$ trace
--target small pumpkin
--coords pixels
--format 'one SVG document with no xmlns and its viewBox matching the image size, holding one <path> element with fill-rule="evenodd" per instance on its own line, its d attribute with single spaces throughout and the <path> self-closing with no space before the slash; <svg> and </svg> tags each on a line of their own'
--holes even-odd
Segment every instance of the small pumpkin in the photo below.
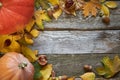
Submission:
<svg viewBox="0 0 120 80">
<path fill-rule="evenodd" d="M 27 58 L 26 58 L 21 54 L 14 52 L 10 52 L 6 54 L 1 58 L 0 59 L 0 80 L 33 80 L 34 73 L 34 69 L 33 65 L 29 62 Z"/>
<path fill-rule="evenodd" d="M 34 0 L 0 0 L 0 34 L 10 34 L 20 30 L 21 28 L 22 30 L 25 26 L 25 24 L 27 24 L 32 17 L 34 12 Z"/>
</svg>

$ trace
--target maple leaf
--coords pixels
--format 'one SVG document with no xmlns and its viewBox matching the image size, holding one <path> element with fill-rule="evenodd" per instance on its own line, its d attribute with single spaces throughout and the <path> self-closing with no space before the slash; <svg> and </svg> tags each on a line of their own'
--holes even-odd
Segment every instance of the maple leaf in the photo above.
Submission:
<svg viewBox="0 0 120 80">
<path fill-rule="evenodd" d="M 86 2 L 83 6 L 83 13 L 84 17 L 86 17 L 90 15 L 91 12 L 91 15 L 96 16 L 98 12 L 98 9 L 102 8 L 101 7 L 101 3 L 100 5 L 99 0 L 92 0 L 88 2 Z"/>
<path fill-rule="evenodd" d="M 108 57 L 104 57 L 101 62 L 102 62 L 103 66 L 104 67 L 100 67 L 96 68 L 96 70 L 99 75 L 103 75 L 105 78 L 109 78 L 114 76 L 114 75 L 120 71 L 120 60 L 118 56 L 115 56 L 113 60 Z"/>
</svg>

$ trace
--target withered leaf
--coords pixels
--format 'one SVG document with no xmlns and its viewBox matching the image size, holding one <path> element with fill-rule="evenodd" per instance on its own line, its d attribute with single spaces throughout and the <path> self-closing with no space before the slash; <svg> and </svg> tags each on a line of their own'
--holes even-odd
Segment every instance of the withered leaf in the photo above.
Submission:
<svg viewBox="0 0 120 80">
<path fill-rule="evenodd" d="M 43 67 L 40 71 L 40 72 L 42 75 L 40 79 L 41 80 L 48 80 L 51 74 L 52 70 L 52 64 L 47 64 L 47 65 Z"/>
<path fill-rule="evenodd" d="M 100 5 L 99 0 L 94 1 L 92 0 L 88 2 L 86 2 L 83 6 L 83 13 L 84 17 L 86 17 L 90 15 L 91 13 L 92 16 L 96 16 L 98 12 L 98 9 L 102 8 L 101 7 L 101 3 Z"/>
<path fill-rule="evenodd" d="M 88 72 L 80 76 L 82 79 L 83 80 L 95 80 L 95 73 L 91 72 Z"/>
<path fill-rule="evenodd" d="M 38 27 L 43 30 L 44 29 L 43 22 L 42 23 L 43 19 L 45 21 L 51 21 L 51 20 L 48 15 L 46 11 L 44 10 L 37 10 L 34 15 L 35 17 L 35 21 Z"/>
<path fill-rule="evenodd" d="M 120 60 L 118 56 L 115 56 L 114 59 L 110 59 L 109 57 L 104 57 L 101 61 L 101 62 L 103 66 L 104 67 L 100 67 L 96 68 L 96 70 L 99 75 L 103 75 L 105 78 L 109 78 L 114 76 L 116 73 L 120 71 Z"/>
<path fill-rule="evenodd" d="M 25 46 L 22 46 L 21 49 L 22 53 L 25 57 L 29 59 L 30 62 L 33 62 L 37 60 L 37 58 L 34 52 L 35 51 L 33 51 L 29 48 Z"/>
<path fill-rule="evenodd" d="M 112 8 L 116 8 L 117 7 L 117 3 L 113 1 L 106 1 L 105 4 L 107 7 Z"/>
</svg>

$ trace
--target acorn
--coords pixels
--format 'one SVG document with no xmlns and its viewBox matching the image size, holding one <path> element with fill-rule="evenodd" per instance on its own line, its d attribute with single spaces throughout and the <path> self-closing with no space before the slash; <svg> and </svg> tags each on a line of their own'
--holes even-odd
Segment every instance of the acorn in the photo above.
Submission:
<svg viewBox="0 0 120 80">
<path fill-rule="evenodd" d="M 111 24 L 110 23 L 110 18 L 106 16 L 102 18 L 102 22 L 106 24 L 107 25 Z"/>
<path fill-rule="evenodd" d="M 87 72 L 92 72 L 92 66 L 90 65 L 84 65 L 84 71 Z"/>
</svg>

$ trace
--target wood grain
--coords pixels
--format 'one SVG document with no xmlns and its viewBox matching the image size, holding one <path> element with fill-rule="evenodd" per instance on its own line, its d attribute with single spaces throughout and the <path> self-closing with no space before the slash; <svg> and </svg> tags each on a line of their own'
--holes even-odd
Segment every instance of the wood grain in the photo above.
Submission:
<svg viewBox="0 0 120 80">
<path fill-rule="evenodd" d="M 46 31 L 42 32 L 38 38 L 34 40 L 36 41 L 35 42 L 33 46 L 32 47 L 33 49 L 37 49 L 41 52 L 39 53 L 52 54 L 67 54 L 65 53 L 69 54 L 73 54 L 78 53 L 76 54 L 87 53 L 109 53 L 107 52 L 112 53 L 120 53 L 120 30 L 107 30 L 103 31 Z"/>
<path fill-rule="evenodd" d="M 45 23 L 45 30 L 98 30 L 102 29 L 102 30 L 106 29 L 104 30 L 108 29 L 106 30 L 110 29 L 108 30 L 115 29 L 120 29 L 120 1 L 117 1 L 118 5 L 118 8 L 116 9 L 110 10 L 111 14 L 110 17 L 111 21 L 109 25 L 105 25 L 102 21 L 102 18 L 98 16 L 96 17 L 92 17 L 90 16 L 86 18 L 84 18 L 81 12 L 77 12 L 77 16 L 68 15 L 67 16 L 64 12 L 58 20 L 52 20 L 54 21 L 47 23 L 49 22 Z"/>
<path fill-rule="evenodd" d="M 53 67 L 55 71 L 57 76 L 63 75 L 74 76 L 78 77 L 84 73 L 84 71 L 83 66 L 86 65 L 91 65 L 92 67 L 93 72 L 96 72 L 95 68 L 99 66 L 101 66 L 101 62 L 100 62 L 103 57 L 108 56 L 109 56 L 112 60 L 114 56 L 119 55 L 120 58 L 120 54 L 71 54 L 73 55 L 67 54 L 63 54 L 59 55 L 61 54 L 51 55 L 50 54 L 48 55 L 47 56 L 49 63 L 52 63 L 53 65 Z M 120 77 L 117 76 L 120 76 L 120 73 L 118 74 L 112 79 L 109 80 L 120 80 L 120 79 L 115 79 Z M 97 78 L 102 77 L 97 75 L 96 74 Z M 100 80 L 105 80 L 101 78 Z"/>
</svg>

